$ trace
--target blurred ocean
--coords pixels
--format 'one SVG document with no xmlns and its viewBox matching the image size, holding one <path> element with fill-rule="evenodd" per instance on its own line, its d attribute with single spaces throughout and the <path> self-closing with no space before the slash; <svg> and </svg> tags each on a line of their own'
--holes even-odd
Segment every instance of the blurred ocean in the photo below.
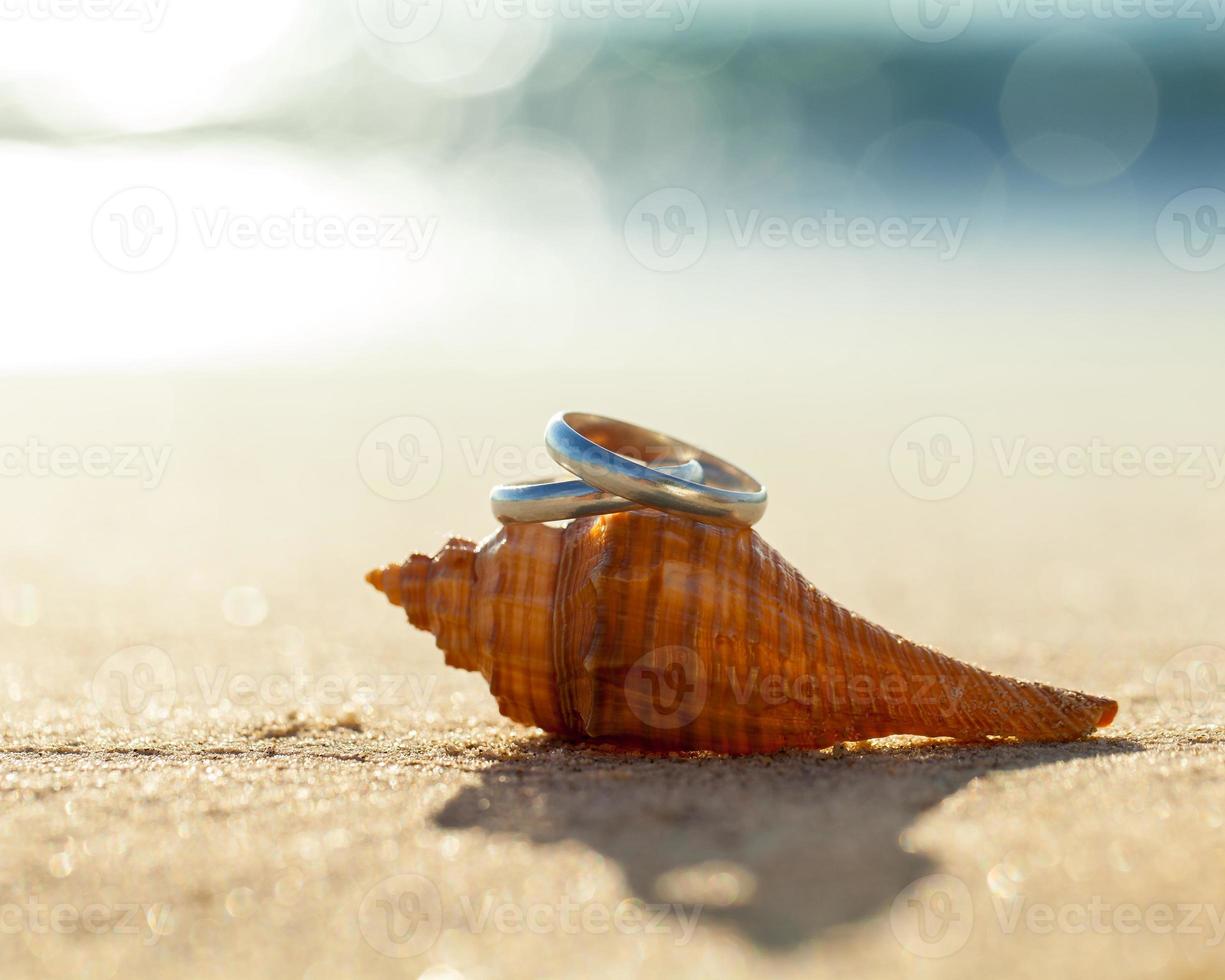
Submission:
<svg viewBox="0 0 1225 980">
<path fill-rule="evenodd" d="M 1220 358 L 1220 268 L 1225 265 L 1225 4 L 1218 0 L 930 0 L 741 4 L 714 0 L 370 0 L 341 3 L 217 0 L 17 0 L 0 22 L 0 262 L 4 271 L 4 372 L 362 360 L 483 370 L 568 363 L 576 350 L 608 367 L 643 365 L 686 371 L 779 370 L 798 384 L 808 358 L 864 357 L 881 348 L 939 351 L 939 357 L 1064 359 L 1143 364 L 1172 357 L 1195 371 Z"/>
</svg>

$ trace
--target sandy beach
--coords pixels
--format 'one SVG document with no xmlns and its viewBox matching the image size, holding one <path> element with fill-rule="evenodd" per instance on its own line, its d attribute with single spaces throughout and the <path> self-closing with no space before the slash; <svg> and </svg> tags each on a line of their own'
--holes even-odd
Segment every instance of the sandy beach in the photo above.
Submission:
<svg viewBox="0 0 1225 980">
<path fill-rule="evenodd" d="M 1040 484 L 1022 489 L 980 464 L 967 491 L 936 505 L 904 492 L 887 463 L 891 441 L 915 412 L 882 410 L 851 431 L 833 432 L 819 460 L 763 449 L 726 408 L 691 415 L 647 373 L 624 391 L 613 382 L 543 383 L 440 375 L 404 370 L 335 377 L 320 370 L 5 382 L 5 443 L 36 427 L 48 444 L 170 447 L 161 476 L 8 480 L 3 563 L 0 843 L 4 869 L 0 910 L 6 976 L 526 977 L 531 976 L 886 976 L 1217 975 L 1222 968 L 1223 884 L 1220 692 L 1205 673 L 1225 625 L 1211 595 L 1210 493 L 1159 481 Z M 682 433 L 724 433 L 718 449 L 751 465 L 780 490 L 761 532 L 824 590 L 878 622 L 995 670 L 1117 697 L 1119 719 L 1095 737 L 1068 745 L 954 744 L 902 738 L 770 757 L 645 756 L 561 743 L 501 719 L 481 677 L 443 667 L 440 653 L 362 580 L 367 568 L 438 546 L 451 530 L 481 536 L 495 529 L 482 497 L 498 474 L 465 461 L 487 432 L 530 456 L 538 427 L 556 402 L 618 408 L 617 398 L 654 407 L 636 414 Z M 370 464 L 368 434 L 403 416 L 432 418 L 447 461 L 415 500 L 392 500 Z M 1152 528 L 1119 522 L 1118 513 L 1147 511 L 1169 528 L 1162 559 L 1152 558 Z M 93 416 L 56 409 L 69 403 L 98 406 Z"/>
</svg>

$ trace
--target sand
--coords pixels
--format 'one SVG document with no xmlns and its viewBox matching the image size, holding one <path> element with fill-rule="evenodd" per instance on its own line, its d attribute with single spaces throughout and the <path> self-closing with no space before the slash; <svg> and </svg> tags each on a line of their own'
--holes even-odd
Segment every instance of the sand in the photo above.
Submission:
<svg viewBox="0 0 1225 980">
<path fill-rule="evenodd" d="M 957 744 L 901 739 L 765 758 L 652 757 L 563 744 L 500 719 L 480 677 L 442 667 L 439 653 L 361 580 L 368 567 L 438 545 L 451 530 L 480 535 L 493 529 L 480 500 L 491 474 L 445 471 L 425 497 L 397 502 L 373 493 L 360 472 L 363 437 L 383 420 L 428 403 L 437 419 L 489 418 L 445 382 L 423 379 L 407 398 L 402 377 L 337 382 L 315 375 L 60 382 L 5 388 L 4 439 L 37 426 L 49 442 L 172 445 L 174 459 L 156 489 L 113 478 L 7 481 L 0 672 L 0 952 L 5 976 L 529 977 L 576 976 L 1218 976 L 1225 968 L 1225 750 L 1220 691 L 1195 663 L 1223 664 L 1205 645 L 1225 633 L 1209 576 L 1220 549 L 1203 534 L 1212 501 L 1194 494 L 1143 527 L 1115 519 L 1165 488 L 1067 487 L 1002 487 L 1006 508 L 985 487 L 939 509 L 900 494 L 881 462 L 906 415 L 872 421 L 838 445 L 871 444 L 870 463 L 825 460 L 819 482 L 798 463 L 757 451 L 781 489 L 762 532 L 834 597 L 893 628 L 995 669 L 1120 698 L 1119 720 L 1094 738 L 1067 745 Z M 579 403 L 574 392 L 552 390 L 517 401 L 493 427 L 521 445 L 553 404 Z M 679 410 L 660 401 L 642 420 L 687 431 Z M 729 428 L 728 456 L 753 455 L 753 444 Z M 114 711 L 125 678 L 132 712 Z"/>
</svg>

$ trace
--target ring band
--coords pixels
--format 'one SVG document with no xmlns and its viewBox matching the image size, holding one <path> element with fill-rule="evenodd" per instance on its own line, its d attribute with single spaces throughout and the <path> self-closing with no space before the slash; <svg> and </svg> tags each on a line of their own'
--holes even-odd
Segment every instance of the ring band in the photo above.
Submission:
<svg viewBox="0 0 1225 980">
<path fill-rule="evenodd" d="M 570 481 L 498 485 L 491 490 L 490 501 L 494 515 L 502 524 L 548 522 L 601 514 L 622 512 L 642 507 L 638 503 L 601 490 L 579 480 Z M 659 471 L 672 474 L 687 480 L 701 481 L 704 475 L 702 464 L 696 460 L 689 460 L 683 463 L 658 467 Z"/>
<path fill-rule="evenodd" d="M 589 485 L 648 507 L 692 517 L 711 523 L 745 527 L 753 525 L 765 513 L 768 491 L 751 475 L 721 458 L 675 438 L 622 421 L 588 413 L 566 412 L 555 414 L 546 427 L 545 444 L 553 459 Z M 624 452 L 640 459 L 653 459 L 663 451 L 679 458 L 690 457 L 701 463 L 704 473 L 703 482 L 692 482 L 627 457 Z"/>
</svg>

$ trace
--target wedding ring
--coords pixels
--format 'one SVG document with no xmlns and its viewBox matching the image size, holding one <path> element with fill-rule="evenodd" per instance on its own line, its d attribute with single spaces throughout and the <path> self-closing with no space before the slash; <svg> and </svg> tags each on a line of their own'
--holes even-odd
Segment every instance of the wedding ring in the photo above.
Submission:
<svg viewBox="0 0 1225 980">
<path fill-rule="evenodd" d="M 491 506 L 495 517 L 503 524 L 548 522 L 601 514 L 621 512 L 639 508 L 640 504 L 606 492 L 577 480 L 523 484 L 510 484 L 495 486 L 490 494 Z M 659 471 L 689 480 L 700 481 L 704 475 L 703 467 L 696 459 L 675 465 L 659 466 Z"/>
<path fill-rule="evenodd" d="M 545 444 L 552 458 L 589 485 L 644 506 L 727 526 L 751 526 L 765 513 L 768 492 L 756 479 L 736 466 L 691 444 L 629 423 L 593 414 L 565 411 L 554 416 L 546 427 Z M 700 482 L 692 481 L 637 461 L 654 459 L 662 453 L 696 459 L 705 471 Z"/>
</svg>

